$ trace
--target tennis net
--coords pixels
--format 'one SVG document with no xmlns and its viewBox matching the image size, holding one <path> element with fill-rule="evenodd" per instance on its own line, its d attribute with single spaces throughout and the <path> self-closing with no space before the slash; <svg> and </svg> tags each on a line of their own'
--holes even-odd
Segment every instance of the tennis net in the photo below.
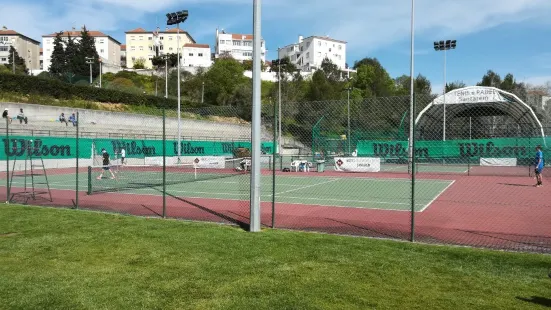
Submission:
<svg viewBox="0 0 551 310">
<path fill-rule="evenodd" d="M 163 165 L 118 165 L 98 166 L 88 166 L 88 194 L 119 191 L 144 188 L 149 188 L 162 187 L 163 183 Z M 215 167 L 203 167 L 196 164 L 178 164 L 168 165 L 165 167 L 166 175 L 166 185 L 170 185 L 231 177 L 243 174 L 250 170 L 250 158 L 237 158 L 235 159 L 225 159 L 223 165 L 220 164 Z"/>
</svg>

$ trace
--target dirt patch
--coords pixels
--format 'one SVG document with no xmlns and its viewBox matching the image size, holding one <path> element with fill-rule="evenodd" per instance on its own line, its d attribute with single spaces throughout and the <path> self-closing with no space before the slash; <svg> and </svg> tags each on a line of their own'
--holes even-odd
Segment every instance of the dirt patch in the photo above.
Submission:
<svg viewBox="0 0 551 310">
<path fill-rule="evenodd" d="M 94 103 L 99 107 L 100 110 L 115 112 L 124 112 L 128 110 L 126 106 L 126 105 L 119 103 L 107 103 L 98 102 Z"/>
<path fill-rule="evenodd" d="M 9 232 L 7 233 L 0 233 L 0 237 L 13 237 L 18 235 L 18 233 L 14 232 Z"/>
</svg>

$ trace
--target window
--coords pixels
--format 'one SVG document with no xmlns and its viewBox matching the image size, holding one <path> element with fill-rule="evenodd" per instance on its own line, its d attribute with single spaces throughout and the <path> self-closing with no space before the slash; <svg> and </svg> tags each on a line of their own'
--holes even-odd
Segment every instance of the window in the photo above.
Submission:
<svg viewBox="0 0 551 310">
<path fill-rule="evenodd" d="M 189 53 L 189 55 L 191 58 L 194 54 L 193 53 Z"/>
<path fill-rule="evenodd" d="M 0 37 L 1 40 L 0 41 L 8 41 L 8 37 Z"/>
<path fill-rule="evenodd" d="M 333 49 L 329 48 L 329 52 L 331 52 L 331 50 Z"/>
<path fill-rule="evenodd" d="M 310 56 L 310 54 L 308 51 L 306 54 L 306 55 L 307 60 Z"/>
<path fill-rule="evenodd" d="M 172 37 L 168 37 L 168 40 L 171 41 L 172 41 L 173 38 Z"/>
<path fill-rule="evenodd" d="M 148 40 L 150 40 L 151 42 L 152 38 L 151 35 L 150 37 L 149 35 Z"/>
<path fill-rule="evenodd" d="M 135 51 L 135 46 L 131 46 L 131 50 L 134 51 Z"/>
<path fill-rule="evenodd" d="M 150 62 L 153 58 L 154 57 L 149 57 Z"/>
<path fill-rule="evenodd" d="M 143 51 L 144 50 L 142 45 L 141 47 L 140 45 L 140 51 Z"/>
<path fill-rule="evenodd" d="M 134 62 L 136 58 L 134 57 L 132 57 L 132 59 Z"/>
<path fill-rule="evenodd" d="M 220 40 L 220 44 L 225 44 L 225 40 Z"/>
<path fill-rule="evenodd" d="M 303 46 L 300 46 L 300 51 L 303 52 Z"/>
<path fill-rule="evenodd" d="M 170 46 L 169 51 L 172 51 L 174 49 L 171 47 Z"/>
<path fill-rule="evenodd" d="M 162 36 L 160 36 L 160 40 L 164 40 L 164 37 Z"/>
<path fill-rule="evenodd" d="M 103 44 L 104 43 L 104 39 L 100 39 L 99 42 L 101 44 Z"/>
<path fill-rule="evenodd" d="M 242 45 L 247 46 L 252 46 L 252 41 L 246 41 L 242 42 L 245 43 Z"/>
<path fill-rule="evenodd" d="M 149 46 L 150 51 L 153 51 L 153 46 Z"/>
<path fill-rule="evenodd" d="M 318 41 L 318 46 L 321 46 L 321 41 Z"/>
<path fill-rule="evenodd" d="M 161 52 L 163 49 L 164 51 L 164 46 L 162 44 L 160 47 Z"/>
<path fill-rule="evenodd" d="M 139 36 L 139 40 L 143 40 L 143 36 Z"/>
<path fill-rule="evenodd" d="M 6 58 L 1 58 L 1 61 L 5 62 L 6 60 Z"/>
<path fill-rule="evenodd" d="M 234 47 L 235 46 L 241 46 L 241 41 L 235 40 L 233 42 Z"/>
<path fill-rule="evenodd" d="M 338 50 L 342 50 L 342 45 L 338 45 Z"/>
<path fill-rule="evenodd" d="M 131 36 L 130 38 L 131 40 L 135 40 L 135 36 Z"/>
<path fill-rule="evenodd" d="M 203 57 L 203 53 L 198 53 L 199 58 L 200 57 Z"/>
<path fill-rule="evenodd" d="M 100 49 L 100 53 L 104 53 L 104 49 Z"/>
<path fill-rule="evenodd" d="M 47 52 L 50 52 L 50 49 L 46 49 Z"/>
</svg>

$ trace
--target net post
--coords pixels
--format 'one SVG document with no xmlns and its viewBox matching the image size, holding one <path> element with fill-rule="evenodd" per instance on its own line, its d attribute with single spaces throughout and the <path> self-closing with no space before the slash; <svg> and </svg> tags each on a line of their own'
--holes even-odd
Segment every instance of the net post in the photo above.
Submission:
<svg viewBox="0 0 551 310">
<path fill-rule="evenodd" d="M 88 171 L 87 176 L 88 182 L 88 192 L 87 190 L 88 195 L 91 195 L 92 193 L 92 167 L 90 166 L 88 166 Z"/>
<path fill-rule="evenodd" d="M 10 184 L 9 179 L 10 181 L 9 174 L 9 149 L 10 145 L 9 132 L 9 120 L 6 116 L 6 141 L 7 145 L 5 145 L 6 161 L 6 189 L 7 193 L 6 200 L 6 204 L 10 204 Z"/>
<path fill-rule="evenodd" d="M 162 121 L 163 131 L 162 141 L 163 148 L 162 152 L 163 156 L 163 174 L 162 172 L 163 178 L 163 187 L 162 196 L 163 206 L 162 217 L 166 219 L 166 110 L 167 109 L 163 108 L 163 117 Z"/>
<path fill-rule="evenodd" d="M 76 125 L 76 179 L 75 198 L 75 208 L 78 209 L 79 207 L 79 124 L 79 113 L 77 110 L 76 116 L 76 120 L 77 124 Z"/>
</svg>

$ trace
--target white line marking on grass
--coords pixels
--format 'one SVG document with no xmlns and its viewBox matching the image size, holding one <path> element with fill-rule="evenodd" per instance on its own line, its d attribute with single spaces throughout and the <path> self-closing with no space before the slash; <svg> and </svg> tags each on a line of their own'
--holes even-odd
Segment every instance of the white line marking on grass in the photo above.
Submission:
<svg viewBox="0 0 551 310">
<path fill-rule="evenodd" d="M 284 191 L 276 193 L 275 194 L 276 196 L 282 194 L 291 192 L 301 190 L 308 188 L 325 184 L 341 180 L 339 179 L 334 179 L 327 181 L 323 182 L 300 187 L 289 190 Z"/>
<path fill-rule="evenodd" d="M 452 181 L 442 190 L 427 204 L 421 209 L 418 211 L 416 212 L 422 212 L 428 208 L 436 199 L 440 196 L 450 187 L 456 182 L 454 181 Z"/>
</svg>

